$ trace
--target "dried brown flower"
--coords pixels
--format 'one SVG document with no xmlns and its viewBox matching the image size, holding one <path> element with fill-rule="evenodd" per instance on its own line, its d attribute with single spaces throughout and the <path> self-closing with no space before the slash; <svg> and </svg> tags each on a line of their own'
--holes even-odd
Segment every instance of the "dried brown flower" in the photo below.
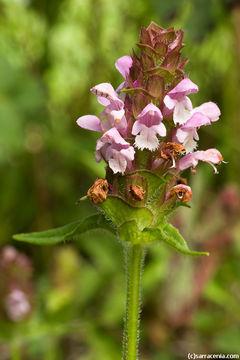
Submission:
<svg viewBox="0 0 240 360">
<path fill-rule="evenodd" d="M 140 186 L 138 185 L 131 185 L 130 188 L 129 192 L 130 194 L 131 199 L 135 201 L 142 201 L 144 200 L 144 196 L 142 195 L 144 195 L 146 191 Z"/>
<path fill-rule="evenodd" d="M 108 192 L 108 181 L 105 179 L 97 179 L 94 183 L 90 188 L 87 193 L 87 195 L 90 201 L 97 205 L 102 203 L 106 200 Z"/>
<path fill-rule="evenodd" d="M 186 151 L 185 147 L 181 144 L 173 142 L 167 142 L 162 148 L 160 154 L 161 157 L 167 160 L 167 159 L 171 159 L 172 157 L 176 158 L 176 156 L 181 154 Z"/>
<path fill-rule="evenodd" d="M 176 195 L 181 202 L 187 202 L 191 200 L 192 196 L 192 191 L 190 187 L 186 185 L 180 184 L 175 186 L 171 189 L 170 194 L 172 196 Z"/>
</svg>

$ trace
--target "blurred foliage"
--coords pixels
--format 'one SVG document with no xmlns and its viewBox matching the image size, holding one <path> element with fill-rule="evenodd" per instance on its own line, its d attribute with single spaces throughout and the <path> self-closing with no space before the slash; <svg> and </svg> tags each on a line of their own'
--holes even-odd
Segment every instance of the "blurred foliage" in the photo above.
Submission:
<svg viewBox="0 0 240 360">
<path fill-rule="evenodd" d="M 189 241 L 196 243 L 192 247 L 211 251 L 212 256 L 204 260 L 183 258 L 158 245 L 148 248 L 144 276 L 142 326 L 142 359 L 168 360 L 185 358 L 188 352 L 204 353 L 239 352 L 240 248 L 239 196 L 240 74 L 240 2 L 231 0 L 170 0 L 166 2 L 157 0 L 0 0 L 0 172 L 0 236 L 1 246 L 10 243 L 13 233 L 42 230 L 76 220 L 94 212 L 90 204 L 75 205 L 76 200 L 84 195 L 96 177 L 104 175 L 104 165 L 95 163 L 93 153 L 96 138 L 93 133 L 78 129 L 74 120 L 86 113 L 98 114 L 101 107 L 89 92 L 90 86 L 108 81 L 117 86 L 122 79 L 114 67 L 115 59 L 128 53 L 137 41 L 140 27 L 148 25 L 152 19 L 164 27 L 173 25 L 184 29 L 186 46 L 184 52 L 190 59 L 187 69 L 193 81 L 199 85 L 200 92 L 191 98 L 195 105 L 211 100 L 216 102 L 222 110 L 221 121 L 200 131 L 200 148 L 218 147 L 228 164 L 221 165 L 219 177 L 207 165 L 199 166 L 198 176 L 190 178 L 194 193 L 191 210 L 183 208 L 173 220 Z M 31 258 L 34 265 L 35 302 L 32 317 L 22 322 L 14 323 L 6 319 L 0 324 L 0 359 L 47 359 L 116 360 L 121 358 L 121 337 L 123 322 L 125 284 L 122 248 L 108 235 L 96 231 L 82 236 L 78 244 L 44 248 L 23 244 L 16 245 Z"/>
</svg>

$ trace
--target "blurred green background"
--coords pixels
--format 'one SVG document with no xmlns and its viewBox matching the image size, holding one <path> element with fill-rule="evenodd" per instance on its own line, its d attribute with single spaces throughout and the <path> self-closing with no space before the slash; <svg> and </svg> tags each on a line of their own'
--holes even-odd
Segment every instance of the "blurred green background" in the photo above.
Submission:
<svg viewBox="0 0 240 360">
<path fill-rule="evenodd" d="M 217 0 L 0 0 L 0 245 L 2 249 L 10 244 L 29 257 L 32 263 L 32 278 L 23 280 L 21 266 L 18 271 L 18 280 L 2 266 L 1 279 L 10 279 L 1 287 L 0 360 L 40 359 L 49 360 L 120 360 L 125 295 L 124 264 L 121 246 L 108 235 L 95 231 L 81 237 L 77 243 L 46 248 L 16 243 L 10 239 L 13 233 L 41 230 L 61 225 L 96 212 L 88 202 L 76 206 L 75 201 L 83 196 L 96 178 L 104 175 L 104 164 L 95 163 L 93 154 L 96 138 L 96 134 L 80 129 L 76 124 L 76 119 L 83 114 L 100 114 L 101 106 L 89 92 L 90 87 L 102 82 L 111 82 L 115 88 L 123 80 L 113 65 L 117 58 L 129 53 L 137 40 L 141 26 L 147 26 L 152 20 L 164 27 L 184 28 L 185 46 L 183 53 L 191 59 L 185 70 L 200 87 L 199 93 L 191 97 L 195 107 L 205 101 L 216 101 L 222 112 L 221 120 L 210 127 L 201 128 L 199 149 L 219 148 L 228 163 L 220 166 L 217 176 L 208 164 L 199 165 L 196 176 L 186 173 L 193 190 L 192 209 L 180 210 L 172 220 L 186 238 L 191 248 L 212 251 L 208 259 L 191 259 L 177 254 L 162 245 L 155 245 L 148 249 L 143 280 L 143 306 L 141 328 L 141 360 L 163 360 L 186 359 L 189 352 L 202 353 L 240 353 L 240 199 L 239 195 L 240 135 L 240 1 Z M 13 321 L 7 316 L 5 300 L 11 286 L 18 286 L 17 281 L 28 281 L 26 293 L 31 304 L 31 313 L 21 321 Z"/>
</svg>

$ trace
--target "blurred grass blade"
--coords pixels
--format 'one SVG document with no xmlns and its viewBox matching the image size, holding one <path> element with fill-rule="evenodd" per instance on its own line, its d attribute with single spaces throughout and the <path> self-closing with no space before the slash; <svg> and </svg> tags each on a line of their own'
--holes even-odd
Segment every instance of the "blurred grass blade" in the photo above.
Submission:
<svg viewBox="0 0 240 360">
<path fill-rule="evenodd" d="M 104 229 L 111 232 L 115 235 L 115 229 L 112 223 L 106 220 L 103 215 L 95 214 L 84 219 L 70 223 L 64 226 L 46 231 L 29 233 L 17 234 L 13 235 L 13 239 L 20 241 L 30 243 L 37 245 L 51 245 L 59 243 L 76 238 L 75 237 L 87 231 L 100 228 L 100 229 Z"/>
</svg>

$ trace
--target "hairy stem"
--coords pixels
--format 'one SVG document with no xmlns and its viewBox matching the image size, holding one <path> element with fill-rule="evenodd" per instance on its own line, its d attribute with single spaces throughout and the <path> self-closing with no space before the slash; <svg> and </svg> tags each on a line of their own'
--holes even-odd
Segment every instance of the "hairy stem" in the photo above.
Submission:
<svg viewBox="0 0 240 360">
<path fill-rule="evenodd" d="M 126 261 L 127 292 L 124 335 L 123 344 L 123 360 L 134 360 L 138 359 L 138 351 L 139 329 L 139 322 L 141 290 L 141 275 L 144 256 L 144 249 L 142 245 L 137 245 L 127 244 L 125 251 Z"/>
</svg>

